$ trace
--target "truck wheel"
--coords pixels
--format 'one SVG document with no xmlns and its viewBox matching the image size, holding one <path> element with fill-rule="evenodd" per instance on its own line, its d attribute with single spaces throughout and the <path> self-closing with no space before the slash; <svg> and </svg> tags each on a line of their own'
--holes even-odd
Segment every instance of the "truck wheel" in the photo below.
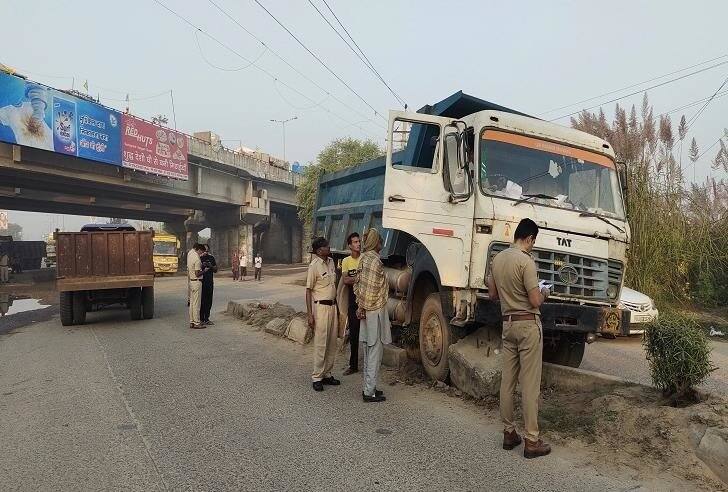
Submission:
<svg viewBox="0 0 728 492">
<path fill-rule="evenodd" d="M 76 325 L 81 325 L 85 323 L 86 317 L 85 291 L 78 291 L 73 293 L 72 301 L 73 307 L 73 323 Z"/>
<path fill-rule="evenodd" d="M 142 319 L 142 297 L 140 288 L 129 288 L 129 306 L 131 318 L 133 320 L 138 320 Z"/>
<path fill-rule="evenodd" d="M 143 319 L 152 319 L 154 316 L 154 287 L 152 286 L 150 287 L 143 287 L 141 293 L 141 298 L 143 314 Z"/>
<path fill-rule="evenodd" d="M 563 332 L 558 340 L 549 342 L 544 344 L 543 353 L 543 360 L 547 362 L 570 367 L 579 367 L 583 358 L 586 342 L 584 335 L 565 334 Z"/>
<path fill-rule="evenodd" d="M 73 292 L 60 292 L 60 319 L 63 326 L 73 326 Z"/>
<path fill-rule="evenodd" d="M 436 381 L 445 381 L 449 375 L 448 350 L 453 338 L 450 326 L 442 311 L 442 307 L 439 293 L 434 293 L 427 296 L 422 309 L 419 330 L 419 342 L 422 364 L 427 374 Z"/>
</svg>

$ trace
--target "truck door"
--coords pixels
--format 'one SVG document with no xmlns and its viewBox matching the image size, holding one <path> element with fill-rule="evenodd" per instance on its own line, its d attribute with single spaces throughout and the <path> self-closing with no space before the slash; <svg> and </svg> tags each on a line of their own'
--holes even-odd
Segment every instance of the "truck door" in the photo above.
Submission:
<svg viewBox="0 0 728 492">
<path fill-rule="evenodd" d="M 442 284 L 453 287 L 467 287 L 468 283 L 474 208 L 474 201 L 472 181 L 462 143 L 464 124 L 449 118 L 406 112 L 390 111 L 383 207 L 383 227 L 404 231 L 419 240 L 428 250 L 436 262 Z"/>
</svg>

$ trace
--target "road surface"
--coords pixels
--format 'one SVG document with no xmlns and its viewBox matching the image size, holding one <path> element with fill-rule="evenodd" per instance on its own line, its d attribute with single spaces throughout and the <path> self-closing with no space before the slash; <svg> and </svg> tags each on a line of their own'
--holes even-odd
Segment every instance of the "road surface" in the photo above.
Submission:
<svg viewBox="0 0 728 492">
<path fill-rule="evenodd" d="M 237 284 L 226 278 L 216 281 L 215 326 L 205 330 L 188 329 L 183 277 L 160 279 L 156 284 L 156 316 L 154 320 L 130 322 L 127 311 L 117 310 L 88 314 L 89 325 L 62 328 L 57 317 L 22 327 L 0 338 L 0 472 L 4 490 L 98 490 L 102 489 L 271 490 L 634 490 L 642 486 L 629 471 L 603 474 L 589 464 L 581 450 L 558 446 L 550 457 L 526 461 L 518 452 L 501 450 L 501 426 L 476 406 L 420 386 L 385 386 L 389 400 L 382 404 L 363 404 L 359 377 L 344 377 L 342 386 L 315 393 L 309 384 L 311 349 L 243 326 L 240 321 L 220 314 L 226 300 L 278 296 L 283 301 L 300 302 L 302 287 L 288 283 L 290 278 L 266 276 L 261 284 L 253 281 Z M 337 362 L 337 373 L 345 363 Z"/>
</svg>

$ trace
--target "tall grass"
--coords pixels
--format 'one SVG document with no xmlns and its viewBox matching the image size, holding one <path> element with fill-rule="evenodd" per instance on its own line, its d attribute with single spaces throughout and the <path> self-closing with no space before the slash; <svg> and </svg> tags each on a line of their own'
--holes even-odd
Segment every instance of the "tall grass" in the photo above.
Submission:
<svg viewBox="0 0 728 492">
<path fill-rule="evenodd" d="M 696 303 L 707 306 L 728 305 L 728 183 L 724 180 L 711 179 L 703 183 L 687 183 L 686 175 L 691 175 L 700 151 L 694 139 L 687 145 L 688 129 L 684 115 L 675 133 L 670 116 L 655 116 L 645 94 L 640 113 L 633 105 L 629 112 L 617 104 L 613 121 L 609 122 L 601 109 L 598 113 L 584 112 L 572 119 L 572 126 L 605 139 L 611 143 L 615 151 L 621 172 L 626 175 L 628 186 L 626 197 L 628 216 L 632 232 L 628 261 L 626 284 L 664 303 Z M 721 141 L 721 148 L 713 162 L 714 167 L 728 172 L 728 154 Z"/>
</svg>

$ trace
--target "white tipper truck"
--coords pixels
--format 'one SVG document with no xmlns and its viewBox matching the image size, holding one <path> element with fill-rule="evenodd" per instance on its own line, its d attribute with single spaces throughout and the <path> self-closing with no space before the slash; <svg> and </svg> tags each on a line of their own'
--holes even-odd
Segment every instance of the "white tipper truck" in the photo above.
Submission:
<svg viewBox="0 0 728 492">
<path fill-rule="evenodd" d="M 377 226 L 385 239 L 382 254 L 391 288 L 389 310 L 394 327 L 417 326 L 422 366 L 433 379 L 444 380 L 448 375 L 448 346 L 482 325 L 501 325 L 499 302 L 489 300 L 486 281 L 492 257 L 512 244 L 515 227 L 526 216 L 538 223 L 540 230 L 533 252 L 540 279 L 554 285 L 552 295 L 541 308 L 544 333 L 544 361 L 576 367 L 580 366 L 586 343 L 592 342 L 598 333 L 620 334 L 629 328 L 617 306 L 624 275 L 630 235 L 614 153 L 609 143 L 587 133 L 531 117 L 461 93 L 416 112 L 390 111 L 387 156 L 343 171 L 324 175 L 319 182 L 313 233 L 329 238 L 335 257 L 348 254 L 345 239 L 349 233 Z M 400 142 L 403 150 L 392 150 Z"/>
</svg>

